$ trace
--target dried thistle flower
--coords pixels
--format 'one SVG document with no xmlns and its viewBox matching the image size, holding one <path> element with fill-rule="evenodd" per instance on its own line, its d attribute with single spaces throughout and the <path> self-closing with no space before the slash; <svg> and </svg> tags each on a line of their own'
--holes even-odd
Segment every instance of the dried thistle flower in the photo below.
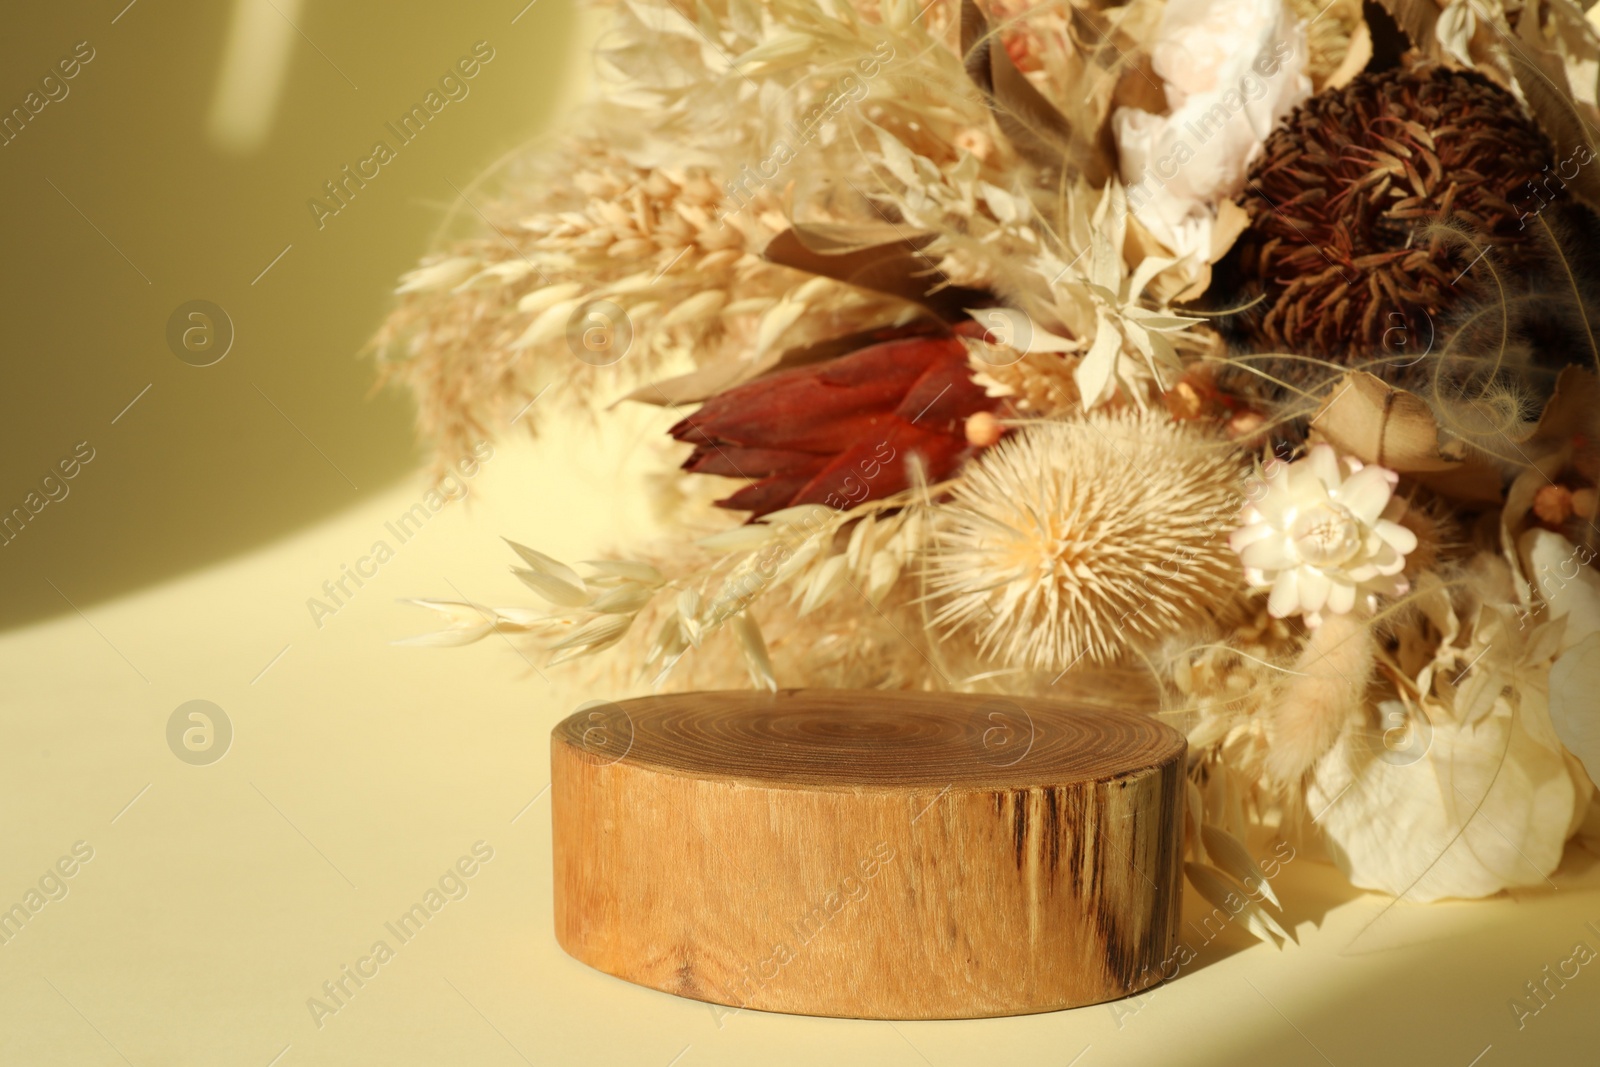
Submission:
<svg viewBox="0 0 1600 1067">
<path fill-rule="evenodd" d="M 1222 535 L 1239 503 L 1243 469 L 1237 451 L 1197 427 L 1175 423 L 1154 411 L 1094 411 L 1074 420 L 1035 424 L 1010 437 L 969 465 L 946 504 L 939 507 L 929 579 L 931 597 L 939 606 L 933 623 L 949 630 L 971 630 L 981 653 L 1005 666 L 1060 672 L 1083 660 L 1098 664 L 1204 625 L 1233 599 L 1242 577 Z"/>
<path fill-rule="evenodd" d="M 1241 276 L 1266 294 L 1265 312 L 1242 323 L 1255 342 L 1273 349 L 1344 359 L 1387 354 L 1408 363 L 1445 320 L 1444 311 L 1495 294 L 1488 270 L 1467 270 L 1480 250 L 1493 250 L 1511 268 L 1528 263 L 1538 249 L 1512 200 L 1553 161 L 1551 144 L 1512 96 L 1476 72 L 1423 65 L 1358 75 L 1345 87 L 1316 94 L 1268 139 L 1242 202 L 1253 219 L 1236 249 Z M 1463 227 L 1471 241 L 1453 240 L 1436 226 L 1447 221 Z"/>
</svg>

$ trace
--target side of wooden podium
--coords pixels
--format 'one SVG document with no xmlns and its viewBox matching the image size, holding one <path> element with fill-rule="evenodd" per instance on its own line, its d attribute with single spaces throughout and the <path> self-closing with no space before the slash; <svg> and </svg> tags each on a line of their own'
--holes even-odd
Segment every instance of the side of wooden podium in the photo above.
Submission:
<svg viewBox="0 0 1600 1067">
<path fill-rule="evenodd" d="M 925 786 L 811 787 L 703 777 L 601 757 L 556 736 L 552 751 L 556 933 L 566 952 L 606 973 L 677 995 L 739 1007 L 828 1016 L 909 1019 L 988 1017 L 1052 1010 L 1123 997 L 1158 982 L 1178 926 L 1183 787 L 1181 756 L 1115 778 L 1037 787 Z"/>
</svg>

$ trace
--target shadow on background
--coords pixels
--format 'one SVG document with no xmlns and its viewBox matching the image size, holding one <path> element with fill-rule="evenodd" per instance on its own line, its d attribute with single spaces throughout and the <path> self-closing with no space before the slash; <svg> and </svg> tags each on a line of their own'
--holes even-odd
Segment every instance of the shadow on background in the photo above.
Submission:
<svg viewBox="0 0 1600 1067">
<path fill-rule="evenodd" d="M 408 398 L 374 390 L 374 365 L 361 351 L 389 306 L 396 277 L 416 262 L 449 211 L 472 218 L 473 177 L 550 119 L 576 57 L 573 6 L 562 0 L 472 0 L 446 5 L 407 0 L 369 9 L 317 0 L 151 3 L 110 0 L 90 5 L 34 5 L 12 12 L 0 50 L 0 197 L 0 240 L 7 253 L 0 308 L 6 354 L 6 386 L 0 401 L 0 599 L 0 628 L 75 609 L 260 544 L 388 485 L 418 465 Z M 432 90 L 443 103 L 405 143 L 390 129 Z M 363 185 L 346 179 L 383 140 L 394 152 Z M 311 198 L 336 207 L 323 183 L 342 181 L 346 201 L 336 214 L 312 212 Z M 177 310 L 195 300 L 220 308 L 235 335 L 223 358 L 204 367 L 226 337 L 227 321 L 207 306 Z M 228 86 L 221 113 L 213 114 L 219 83 Z"/>
</svg>

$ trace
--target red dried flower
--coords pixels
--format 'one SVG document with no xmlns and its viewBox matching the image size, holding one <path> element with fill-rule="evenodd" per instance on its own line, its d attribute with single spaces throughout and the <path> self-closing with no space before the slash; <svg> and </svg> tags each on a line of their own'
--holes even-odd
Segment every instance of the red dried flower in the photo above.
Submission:
<svg viewBox="0 0 1600 1067">
<path fill-rule="evenodd" d="M 688 471 L 754 480 L 717 505 L 759 515 L 808 502 L 842 508 L 895 494 L 910 485 L 909 463 L 917 455 L 930 481 L 944 479 L 975 451 L 966 437 L 966 419 L 977 412 L 996 410 L 1001 404 L 971 380 L 966 349 L 958 338 L 949 336 L 911 338 L 872 345 L 838 359 L 775 373 L 718 394 L 670 430 L 672 437 L 696 447 L 683 466 Z"/>
</svg>

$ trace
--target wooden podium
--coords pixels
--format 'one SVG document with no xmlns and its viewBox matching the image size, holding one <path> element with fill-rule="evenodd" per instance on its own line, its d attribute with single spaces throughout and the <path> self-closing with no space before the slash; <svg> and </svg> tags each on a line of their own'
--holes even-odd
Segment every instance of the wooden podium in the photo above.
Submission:
<svg viewBox="0 0 1600 1067">
<path fill-rule="evenodd" d="M 1028 699 L 957 694 L 830 690 L 689 693 L 586 706 L 552 731 L 555 921 L 558 941 L 570 955 L 602 971 L 667 993 L 736 1007 L 827 1016 L 900 1019 L 989 1017 L 1054 1010 L 1122 997 L 1155 984 L 1175 941 L 1180 902 L 1185 740 L 1151 716 Z"/>
</svg>

